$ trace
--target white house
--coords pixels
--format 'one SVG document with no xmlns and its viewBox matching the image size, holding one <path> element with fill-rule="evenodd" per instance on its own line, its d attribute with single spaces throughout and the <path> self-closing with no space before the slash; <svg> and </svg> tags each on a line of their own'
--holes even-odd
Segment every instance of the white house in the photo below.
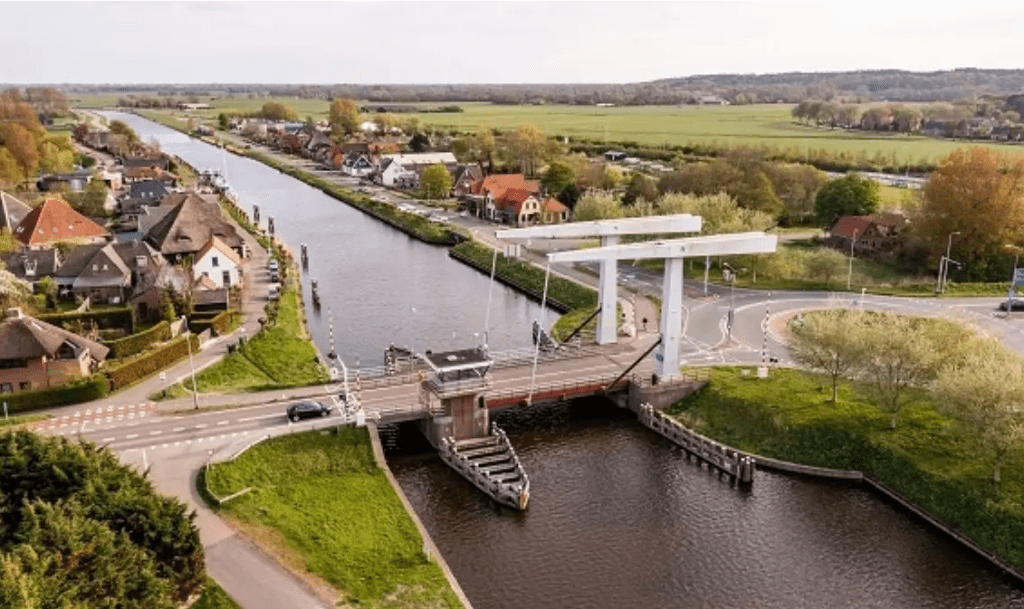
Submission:
<svg viewBox="0 0 1024 609">
<path fill-rule="evenodd" d="M 433 152 L 431 153 L 401 154 L 388 154 L 381 157 L 377 179 L 379 183 L 387 187 L 404 186 L 415 186 L 418 182 L 419 173 L 425 168 L 437 164 L 441 164 L 452 169 L 459 163 L 452 152 Z"/>
<path fill-rule="evenodd" d="M 235 251 L 218 237 L 214 236 L 196 253 L 193 265 L 193 275 L 196 280 L 206 276 L 219 286 L 230 287 L 237 285 L 241 277 L 241 259 Z"/>
</svg>

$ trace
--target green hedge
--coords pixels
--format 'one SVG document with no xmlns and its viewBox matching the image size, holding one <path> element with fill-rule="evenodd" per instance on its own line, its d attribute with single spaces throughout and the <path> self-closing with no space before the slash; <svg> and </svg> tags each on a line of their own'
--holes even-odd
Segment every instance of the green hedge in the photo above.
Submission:
<svg viewBox="0 0 1024 609">
<path fill-rule="evenodd" d="M 500 252 L 497 257 L 495 272 L 496 277 L 531 296 L 539 299 L 544 290 L 545 271 L 524 260 L 504 257 Z M 592 312 L 596 308 L 599 299 L 596 290 L 552 274 L 549 280 L 547 299 L 552 308 L 565 312 L 578 309 L 588 309 Z M 476 242 L 467 241 L 458 245 L 450 250 L 452 257 L 467 263 L 481 271 L 489 274 L 492 264 L 493 250 Z"/>
<path fill-rule="evenodd" d="M 192 352 L 198 352 L 199 340 L 197 335 L 191 334 L 186 337 L 182 336 L 157 349 L 109 368 L 105 372 L 110 381 L 110 390 L 117 390 L 133 383 L 187 356 L 189 351 L 188 339 L 192 344 Z"/>
<path fill-rule="evenodd" d="M 226 334 L 231 326 L 232 316 L 233 312 L 229 310 L 225 310 L 220 313 L 211 319 L 210 322 L 211 327 L 216 335 L 220 336 Z"/>
<path fill-rule="evenodd" d="M 110 358 L 124 358 L 140 353 L 154 343 L 166 341 L 171 338 L 170 325 L 167 321 L 163 321 L 148 330 L 131 335 L 124 338 L 105 343 L 111 350 Z"/>
<path fill-rule="evenodd" d="M 129 334 L 134 333 L 136 320 L 133 306 L 125 306 L 116 308 L 82 312 L 43 314 L 36 317 L 40 320 L 58 326 L 76 321 L 86 322 L 93 321 L 101 328 L 124 328 Z"/>
<path fill-rule="evenodd" d="M 101 374 L 97 374 L 56 387 L 13 394 L 0 397 L 0 402 L 8 402 L 8 412 L 12 413 L 76 403 L 92 401 L 105 396 L 108 392 L 108 379 Z"/>
</svg>

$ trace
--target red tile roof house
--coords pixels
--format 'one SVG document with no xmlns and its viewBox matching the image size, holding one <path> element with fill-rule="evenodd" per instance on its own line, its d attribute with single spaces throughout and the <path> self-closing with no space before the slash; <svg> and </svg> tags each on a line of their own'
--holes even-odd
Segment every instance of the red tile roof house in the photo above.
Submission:
<svg viewBox="0 0 1024 609">
<path fill-rule="evenodd" d="M 525 199 L 521 194 L 512 195 L 514 200 L 507 200 L 509 191 L 520 191 L 539 198 L 540 188 L 539 182 L 526 180 L 522 174 L 493 174 L 473 183 L 468 193 L 464 197 L 468 210 L 477 217 L 494 221 L 518 220 L 519 211 L 516 207 L 521 206 Z M 539 200 L 537 210 L 539 214 Z"/>
<path fill-rule="evenodd" d="M 62 199 L 50 197 L 28 214 L 14 230 L 14 237 L 21 243 L 31 248 L 37 248 L 47 244 L 58 242 L 87 243 L 105 242 L 111 234 L 106 229 L 74 210 Z"/>
<path fill-rule="evenodd" d="M 91 374 L 107 356 L 110 349 L 96 342 L 23 314 L 19 308 L 7 310 L 5 317 L 0 323 L 0 394 L 52 387 Z"/>
<path fill-rule="evenodd" d="M 901 232 L 907 222 L 906 218 L 898 214 L 878 214 L 871 216 L 842 216 L 833 224 L 825 241 L 828 246 L 849 253 L 852 245 L 854 255 L 880 260 L 891 259 L 897 255 L 903 243 Z"/>
</svg>

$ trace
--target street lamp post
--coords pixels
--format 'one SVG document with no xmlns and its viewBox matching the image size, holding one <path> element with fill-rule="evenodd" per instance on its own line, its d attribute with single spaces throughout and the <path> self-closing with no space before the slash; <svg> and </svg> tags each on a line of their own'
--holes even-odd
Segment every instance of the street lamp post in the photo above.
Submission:
<svg viewBox="0 0 1024 609">
<path fill-rule="evenodd" d="M 194 409 L 199 410 L 198 399 L 198 388 L 196 383 L 194 363 L 191 345 L 191 336 L 187 336 L 186 339 L 188 346 L 189 359 L 191 372 L 191 377 L 193 388 L 193 392 Z M 190 333 L 186 316 L 182 315 L 181 319 L 184 327 Z"/>
<path fill-rule="evenodd" d="M 727 338 L 731 340 L 731 333 L 734 321 L 735 312 L 734 303 L 734 293 L 736 277 L 738 271 L 727 262 L 722 262 L 722 266 L 729 270 L 730 276 L 730 303 L 727 321 Z M 739 271 L 744 271 L 747 269 L 744 268 Z"/>
<path fill-rule="evenodd" d="M 953 236 L 961 234 L 960 231 L 953 231 L 948 235 L 947 244 L 947 248 L 945 256 L 940 259 L 939 278 L 936 292 L 940 293 L 944 293 L 948 271 L 948 266 L 951 254 L 951 244 Z"/>
<path fill-rule="evenodd" d="M 848 270 L 848 275 L 847 290 L 851 290 L 852 278 L 852 267 L 854 256 L 854 249 L 857 236 L 857 229 L 854 229 L 852 239 L 851 238 L 850 254 Z"/>
</svg>

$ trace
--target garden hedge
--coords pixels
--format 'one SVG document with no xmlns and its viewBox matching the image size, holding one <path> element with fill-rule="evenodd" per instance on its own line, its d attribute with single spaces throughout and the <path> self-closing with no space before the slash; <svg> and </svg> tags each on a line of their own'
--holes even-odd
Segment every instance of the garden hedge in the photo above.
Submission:
<svg viewBox="0 0 1024 609">
<path fill-rule="evenodd" d="M 110 381 L 110 390 L 117 390 L 133 383 L 187 356 L 189 352 L 189 345 L 187 341 L 191 341 L 193 353 L 198 352 L 199 338 L 195 333 L 187 336 L 179 337 L 160 348 L 138 356 L 132 359 L 108 368 L 105 372 Z"/>
<path fill-rule="evenodd" d="M 141 352 L 153 344 L 171 339 L 170 325 L 167 321 L 163 321 L 148 330 L 141 332 L 116 340 L 104 343 L 111 350 L 110 358 L 126 358 Z"/>
<path fill-rule="evenodd" d="M 36 316 L 40 320 L 61 327 L 66 323 L 77 321 L 84 323 L 88 321 L 95 321 L 99 328 L 123 328 L 130 334 L 134 333 L 136 320 L 134 308 L 130 306 L 116 308 L 79 312 L 43 314 Z"/>
<path fill-rule="evenodd" d="M 108 379 L 100 373 L 56 387 L 30 391 L 26 391 L 0 397 L 0 402 L 6 402 L 8 406 L 8 413 L 13 413 L 68 404 L 92 401 L 105 396 L 108 392 Z"/>
</svg>

